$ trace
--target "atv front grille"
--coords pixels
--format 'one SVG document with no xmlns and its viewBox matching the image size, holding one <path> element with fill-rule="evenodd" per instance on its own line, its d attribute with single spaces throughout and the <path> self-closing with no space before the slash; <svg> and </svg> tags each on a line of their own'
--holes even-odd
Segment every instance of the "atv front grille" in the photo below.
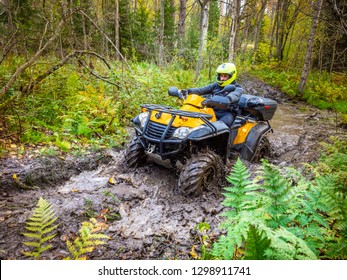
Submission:
<svg viewBox="0 0 347 280">
<path fill-rule="evenodd" d="M 146 129 L 144 133 L 147 136 L 151 138 L 157 139 L 161 139 L 167 128 L 167 126 L 162 124 L 157 123 L 150 121 L 148 124 Z M 171 137 L 174 130 L 173 126 L 172 128 L 171 126 L 166 133 L 165 137 L 162 139 L 168 139 Z"/>
</svg>

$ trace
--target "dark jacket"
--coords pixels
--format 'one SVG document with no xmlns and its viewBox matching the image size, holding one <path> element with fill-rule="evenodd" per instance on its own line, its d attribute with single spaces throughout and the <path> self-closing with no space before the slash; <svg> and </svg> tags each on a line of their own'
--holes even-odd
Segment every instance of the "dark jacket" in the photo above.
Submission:
<svg viewBox="0 0 347 280">
<path fill-rule="evenodd" d="M 187 90 L 189 94 L 191 93 L 199 95 L 205 95 L 210 94 L 214 95 L 221 91 L 224 87 L 220 87 L 216 81 L 215 83 L 199 88 L 191 88 L 187 89 Z M 227 97 L 231 100 L 234 99 L 232 96 L 237 98 L 235 102 L 234 102 L 230 105 L 230 109 L 234 109 L 234 110 L 238 108 L 238 102 L 240 98 L 244 91 L 243 88 L 234 81 L 232 84 L 237 88 L 235 90 L 231 92 L 226 92 L 219 95 Z"/>
</svg>

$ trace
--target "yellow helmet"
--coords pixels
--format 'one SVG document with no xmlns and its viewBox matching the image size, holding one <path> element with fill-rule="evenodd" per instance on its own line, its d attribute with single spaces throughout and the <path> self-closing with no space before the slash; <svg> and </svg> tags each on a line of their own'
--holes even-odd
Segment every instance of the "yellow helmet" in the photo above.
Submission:
<svg viewBox="0 0 347 280">
<path fill-rule="evenodd" d="M 219 85 L 219 86 L 224 87 L 227 85 L 231 84 L 234 80 L 235 81 L 237 74 L 236 66 L 232 63 L 224 63 L 220 65 L 219 65 L 216 71 L 217 73 L 217 81 Z M 227 80 L 223 81 L 220 80 L 220 74 L 228 74 L 229 76 L 229 78 Z"/>
</svg>

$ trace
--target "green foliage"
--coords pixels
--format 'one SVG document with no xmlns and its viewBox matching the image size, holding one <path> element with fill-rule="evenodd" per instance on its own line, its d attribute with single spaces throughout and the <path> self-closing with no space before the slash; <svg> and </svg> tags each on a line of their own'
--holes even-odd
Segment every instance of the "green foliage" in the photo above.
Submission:
<svg viewBox="0 0 347 280">
<path fill-rule="evenodd" d="M 245 241 L 245 255 L 244 259 L 247 260 L 262 260 L 266 258 L 266 251 L 269 247 L 271 242 L 264 234 L 264 233 L 258 230 L 254 225 L 250 225 L 248 231 L 247 238 Z"/>
<path fill-rule="evenodd" d="M 343 114 L 347 114 L 347 80 L 345 75 L 332 73 L 332 74 L 325 72 L 316 72 L 312 71 L 310 75 L 304 92 L 301 98 L 310 104 L 321 109 L 330 109 Z M 254 66 L 250 71 L 251 74 L 256 76 L 263 80 L 267 83 L 277 87 L 290 96 L 297 97 L 297 90 L 300 79 L 301 71 L 292 70 L 287 68 L 285 69 L 281 68 L 278 63 L 273 64 L 268 62 L 268 63 Z"/>
<path fill-rule="evenodd" d="M 246 167 L 239 158 L 238 158 L 230 174 L 226 177 L 227 181 L 231 184 L 230 187 L 226 187 L 223 189 L 227 192 L 224 192 L 225 199 L 222 204 L 223 205 L 232 208 L 233 210 L 231 213 L 227 212 L 230 217 L 238 215 L 244 208 L 256 207 L 251 203 L 255 201 L 251 191 L 252 189 L 252 181 L 248 180 L 250 175 Z"/>
<path fill-rule="evenodd" d="M 269 44 L 262 42 L 260 42 L 258 46 L 258 50 L 257 51 L 254 55 L 254 59 L 258 65 L 259 64 L 267 63 L 269 59 L 270 49 L 270 48 Z"/>
<path fill-rule="evenodd" d="M 46 200 L 41 197 L 40 198 L 32 215 L 26 223 L 26 230 L 28 231 L 22 234 L 33 241 L 22 242 L 33 249 L 30 251 L 25 251 L 22 253 L 26 256 L 31 257 L 38 259 L 41 257 L 42 253 L 50 249 L 52 246 L 51 244 L 45 245 L 49 242 L 57 235 L 54 232 L 58 225 L 53 225 L 57 218 L 53 208 Z"/>
<path fill-rule="evenodd" d="M 136 114 L 140 112 L 140 104 L 145 103 L 167 104 L 173 106 L 179 106 L 181 101 L 167 95 L 167 91 L 170 86 L 174 85 L 180 88 L 186 88 L 194 84 L 194 74 L 189 70 L 184 70 L 176 64 L 162 70 L 153 64 L 145 63 L 139 63 L 131 65 L 133 71 L 123 69 L 116 64 L 110 69 L 105 69 L 98 61 L 90 60 L 96 70 L 105 76 L 109 76 L 109 81 L 119 84 L 118 88 L 105 82 L 93 79 L 87 73 L 71 64 L 60 69 L 44 79 L 35 89 L 33 93 L 26 96 L 22 95 L 18 92 L 14 92 L 12 96 L 4 97 L 7 103 L 1 112 L 1 120 L 7 130 L 2 133 L 20 135 L 20 140 L 25 143 L 40 143 L 58 147 L 63 151 L 81 150 L 81 147 L 93 146 L 97 148 L 122 145 L 127 135 L 125 128 Z M 46 70 L 47 64 L 43 63 L 35 67 L 34 77 Z M 19 59 L 13 63 L 20 63 Z M 3 69 L 0 64 L 0 73 Z"/>
<path fill-rule="evenodd" d="M 315 169 L 316 173 L 323 175 L 334 174 L 336 179 L 336 184 L 339 191 L 344 191 L 346 194 L 347 176 L 347 140 L 343 140 L 335 137 L 331 137 L 329 142 L 321 143 L 323 150 L 321 157 L 319 162 L 310 166 Z"/>
<path fill-rule="evenodd" d="M 263 191 L 261 196 L 263 199 L 263 207 L 265 216 L 268 217 L 268 225 L 272 228 L 276 229 L 287 224 L 290 218 L 290 214 L 287 209 L 289 205 L 293 198 L 290 191 L 290 184 L 289 180 L 283 177 L 280 172 L 276 167 L 271 165 L 263 161 L 262 168 L 263 177 L 262 175 L 263 184 L 259 188 Z"/>
<path fill-rule="evenodd" d="M 264 161 L 258 171 L 258 176 L 251 181 L 249 179 L 250 175 L 245 165 L 239 159 L 226 179 L 231 185 L 225 188 L 225 198 L 222 204 L 228 208 L 222 215 L 225 219 L 220 226 L 226 230 L 226 234 L 221 236 L 218 241 L 214 243 L 211 253 L 215 258 L 222 259 L 313 259 L 321 258 L 338 259 L 345 259 L 347 251 L 347 196 L 345 187 L 341 188 L 341 175 L 339 169 L 329 168 L 329 174 L 325 173 L 320 174 L 319 165 L 309 168 L 315 174 L 312 180 L 306 179 L 299 171 L 292 168 L 281 169 Z M 327 145 L 327 150 L 333 151 L 329 160 L 334 164 L 340 152 L 344 151 L 346 145 L 342 144 L 339 139 L 334 146 Z M 323 155 L 322 162 L 327 161 Z"/>
<path fill-rule="evenodd" d="M 69 240 L 66 241 L 67 247 L 70 253 L 70 257 L 64 258 L 67 260 L 83 260 L 87 259 L 86 254 L 93 252 L 96 246 L 102 245 L 106 243 L 103 239 L 110 239 L 106 234 L 97 233 L 104 228 L 104 224 L 97 222 L 97 220 L 92 218 L 89 222 L 84 222 L 81 227 L 79 231 L 79 235 L 72 242 Z"/>
</svg>

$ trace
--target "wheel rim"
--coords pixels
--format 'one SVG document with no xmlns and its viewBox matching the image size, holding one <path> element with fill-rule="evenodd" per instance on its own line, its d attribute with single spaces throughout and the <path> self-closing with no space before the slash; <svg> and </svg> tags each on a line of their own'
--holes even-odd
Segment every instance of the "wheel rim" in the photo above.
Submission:
<svg viewBox="0 0 347 280">
<path fill-rule="evenodd" d="M 255 155 L 252 161 L 253 162 L 258 162 L 263 158 L 269 158 L 270 156 L 270 149 L 268 140 L 265 138 L 263 138 L 260 143 Z"/>
</svg>

